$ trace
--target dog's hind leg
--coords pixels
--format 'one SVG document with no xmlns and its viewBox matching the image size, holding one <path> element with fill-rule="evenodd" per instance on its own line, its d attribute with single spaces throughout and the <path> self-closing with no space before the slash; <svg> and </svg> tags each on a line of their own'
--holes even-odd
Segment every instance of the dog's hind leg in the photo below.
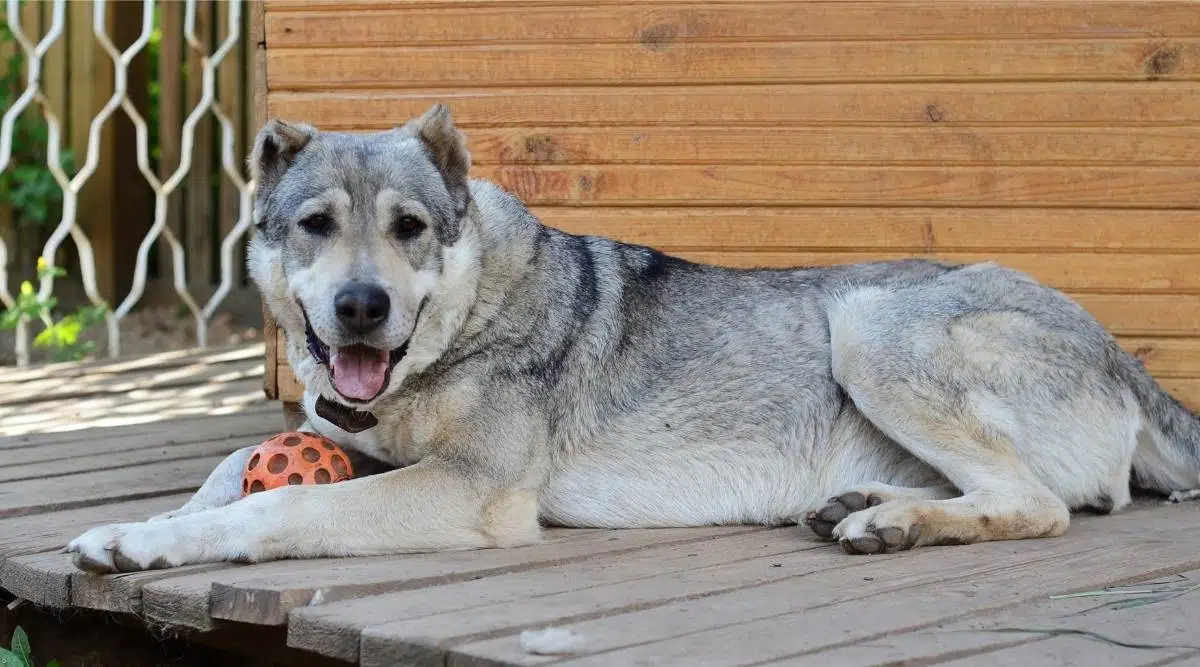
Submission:
<svg viewBox="0 0 1200 667">
<path fill-rule="evenodd" d="M 832 538 L 835 526 L 851 514 L 892 501 L 901 500 L 938 500 L 952 498 L 961 494 L 953 485 L 925 487 L 902 487 L 876 482 L 871 482 L 856 486 L 840 495 L 830 498 L 822 508 L 807 514 L 803 522 L 820 537 L 828 539 Z"/>
<path fill-rule="evenodd" d="M 1026 456 L 1045 457 L 1057 447 L 1032 442 L 1040 437 L 1050 444 L 1058 434 L 1047 431 L 1036 433 L 1022 427 L 1022 411 L 1045 381 L 1036 373 L 1026 373 L 1027 357 L 1009 357 L 1003 346 L 1021 345 L 1004 339 L 1009 327 L 1027 326 L 1025 322 L 989 322 L 996 333 L 986 350 L 979 349 L 970 338 L 965 344 L 953 327 L 976 326 L 967 321 L 941 321 L 937 313 L 925 320 L 920 308 L 866 294 L 846 300 L 830 314 L 833 373 L 857 410 L 893 441 L 940 473 L 963 494 L 954 498 L 902 497 L 850 513 L 830 531 L 848 553 L 877 553 L 930 544 L 963 543 L 1056 536 L 1065 532 L 1069 523 L 1069 506 L 1032 470 Z M 890 318 L 889 305 L 905 312 Z M 997 390 L 997 377 L 1008 384 Z"/>
<path fill-rule="evenodd" d="M 874 397 L 872 388 L 850 384 L 849 391 L 864 414 L 903 447 L 944 474 L 964 494 L 955 498 L 902 497 L 851 513 L 830 532 L 848 553 L 875 553 L 924 545 L 1059 536 L 1069 527 L 1069 512 L 1065 503 L 1051 492 L 1030 470 L 1007 439 L 984 422 L 984 416 L 970 409 L 954 414 L 948 402 L 937 408 L 923 397 L 891 395 Z"/>
</svg>

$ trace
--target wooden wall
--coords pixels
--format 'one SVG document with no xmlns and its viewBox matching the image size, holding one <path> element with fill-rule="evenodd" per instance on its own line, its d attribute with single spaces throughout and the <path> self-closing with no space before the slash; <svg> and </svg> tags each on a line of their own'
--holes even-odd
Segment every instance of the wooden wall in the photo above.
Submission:
<svg viewBox="0 0 1200 667">
<path fill-rule="evenodd" d="M 690 258 L 739 266 L 816 264 L 919 255 L 959 260 L 997 259 L 1068 291 L 1112 329 L 1179 398 L 1200 406 L 1200 1 L 820 1 L 416 0 L 405 2 L 267 1 L 264 19 L 267 112 L 327 128 L 360 131 L 392 127 L 437 101 L 449 102 L 469 138 L 478 176 L 495 179 L 524 198 L 547 223 L 572 231 L 595 233 L 652 245 Z"/>
</svg>

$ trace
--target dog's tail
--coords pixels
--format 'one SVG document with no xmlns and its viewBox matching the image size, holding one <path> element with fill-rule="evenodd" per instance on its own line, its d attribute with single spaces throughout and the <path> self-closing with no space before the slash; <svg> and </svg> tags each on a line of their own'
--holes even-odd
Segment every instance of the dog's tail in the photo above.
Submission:
<svg viewBox="0 0 1200 667">
<path fill-rule="evenodd" d="M 1120 351 L 1121 371 L 1135 395 L 1144 415 L 1144 427 L 1138 435 L 1138 442 L 1133 461 L 1133 482 L 1137 487 L 1167 493 L 1200 488 L 1200 417 L 1179 402 L 1157 383 L 1134 356 Z"/>
</svg>

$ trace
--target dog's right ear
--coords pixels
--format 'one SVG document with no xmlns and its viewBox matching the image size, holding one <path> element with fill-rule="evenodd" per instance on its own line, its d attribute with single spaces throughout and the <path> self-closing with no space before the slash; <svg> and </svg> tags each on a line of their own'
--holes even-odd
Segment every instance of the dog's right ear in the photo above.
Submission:
<svg viewBox="0 0 1200 667">
<path fill-rule="evenodd" d="M 272 119 L 258 133 L 250 159 L 250 168 L 251 176 L 257 183 L 256 188 L 259 193 L 264 193 L 274 187 L 294 161 L 296 156 L 303 150 L 317 133 L 316 129 L 306 124 L 292 124 L 279 119 Z"/>
</svg>

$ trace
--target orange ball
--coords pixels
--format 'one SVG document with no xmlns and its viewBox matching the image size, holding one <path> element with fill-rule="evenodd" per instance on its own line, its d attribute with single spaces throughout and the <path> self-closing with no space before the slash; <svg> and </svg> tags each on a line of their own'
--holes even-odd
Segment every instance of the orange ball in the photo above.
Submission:
<svg viewBox="0 0 1200 667">
<path fill-rule="evenodd" d="M 352 478 L 353 472 L 349 458 L 343 450 L 330 440 L 316 433 L 304 432 L 286 432 L 274 436 L 255 448 L 245 467 L 243 478 L 243 495 L 290 485 L 320 484 L 335 483 Z"/>
</svg>

